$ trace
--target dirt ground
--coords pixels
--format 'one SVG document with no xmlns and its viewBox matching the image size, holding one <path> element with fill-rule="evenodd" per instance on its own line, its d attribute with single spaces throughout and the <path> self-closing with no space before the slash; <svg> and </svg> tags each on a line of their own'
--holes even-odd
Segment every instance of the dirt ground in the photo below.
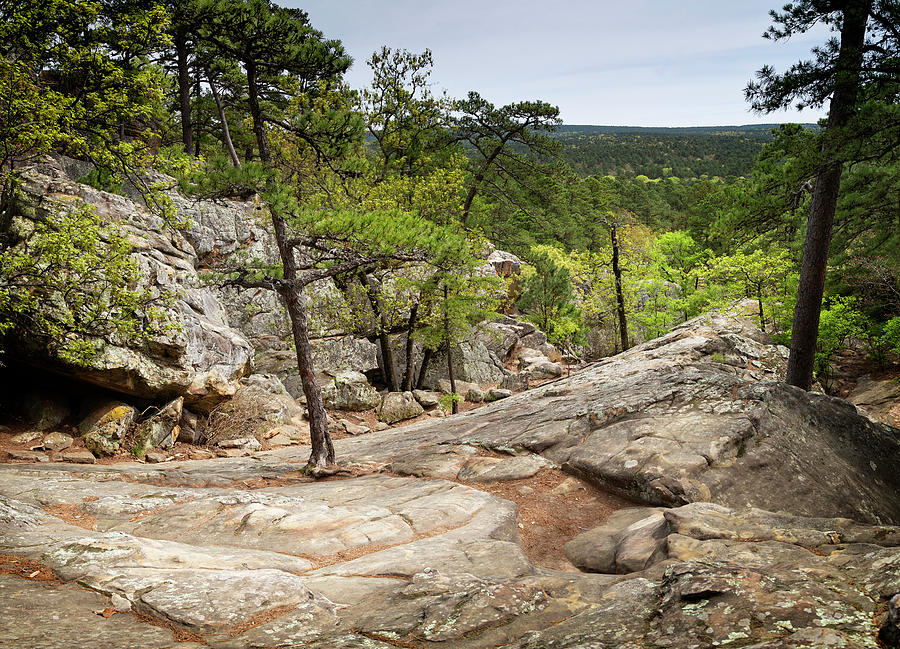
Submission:
<svg viewBox="0 0 900 649">
<path fill-rule="evenodd" d="M 586 482 L 568 475 L 557 469 L 547 469 L 530 478 L 522 480 L 486 483 L 463 483 L 472 487 L 517 503 L 519 532 L 525 552 L 536 565 L 562 571 L 579 571 L 564 557 L 563 550 L 565 543 L 582 532 L 603 524 L 613 512 L 623 508 L 637 506 L 630 501 L 600 490 Z"/>
</svg>

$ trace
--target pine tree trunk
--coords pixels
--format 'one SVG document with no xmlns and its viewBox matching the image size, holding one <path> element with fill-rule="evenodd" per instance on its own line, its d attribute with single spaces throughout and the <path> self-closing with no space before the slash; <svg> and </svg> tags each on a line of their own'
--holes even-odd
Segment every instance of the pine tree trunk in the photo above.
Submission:
<svg viewBox="0 0 900 649">
<path fill-rule="evenodd" d="M 208 69 L 206 71 L 207 79 L 216 104 L 223 133 L 223 141 L 228 151 L 234 166 L 238 169 L 242 169 L 242 165 L 234 147 L 230 132 L 226 115 L 221 97 Z"/>
<path fill-rule="evenodd" d="M 311 442 L 311 453 L 307 464 L 307 468 L 323 468 L 335 462 L 335 453 L 327 425 L 327 416 L 320 388 L 315 377 L 311 346 L 308 334 L 308 324 L 306 307 L 301 290 L 293 248 L 289 246 L 289 241 L 285 222 L 281 215 L 270 206 L 275 238 L 282 262 L 284 283 L 279 292 L 284 300 L 289 317 L 296 350 L 298 369 L 302 387 L 307 400 Z M 270 167 L 272 161 L 258 100 L 258 91 L 254 68 L 248 66 L 247 74 L 251 115 L 262 162 Z M 267 180 L 267 189 L 271 189 L 274 179 Z"/>
<path fill-rule="evenodd" d="M 414 343 L 413 336 L 417 320 L 418 303 L 411 307 L 407 330 L 405 369 L 401 388 L 405 392 L 411 391 L 414 380 Z"/>
<path fill-rule="evenodd" d="M 386 316 L 374 282 L 365 271 L 358 272 L 358 278 L 364 288 L 374 314 L 378 328 L 379 345 L 382 357 L 382 374 L 386 385 L 391 392 L 400 391 L 396 376 L 394 354 L 390 343 Z"/>
<path fill-rule="evenodd" d="M 177 30 L 173 37 L 176 53 L 178 88 L 181 124 L 182 128 L 182 140 L 185 153 L 190 155 L 194 150 L 191 99 L 191 83 L 188 59 L 189 53 L 186 36 L 184 30 Z"/>
<path fill-rule="evenodd" d="M 446 348 L 448 367 L 448 372 L 451 390 L 451 394 L 454 395 L 451 408 L 453 414 L 458 414 L 458 402 L 456 398 L 456 385 L 452 357 L 451 340 L 449 318 L 446 304 L 448 299 L 448 289 L 446 285 L 444 287 L 444 318 L 446 342 Z"/>
<path fill-rule="evenodd" d="M 818 173 L 815 181 L 800 271 L 797 302 L 795 307 L 786 382 L 808 391 L 812 385 L 816 345 L 827 263 L 840 184 L 842 165 L 833 159 L 835 152 L 826 140 L 822 152 L 825 164 Z M 840 49 L 836 65 L 836 80 L 830 105 L 826 136 L 845 125 L 853 115 L 856 106 L 866 27 L 873 0 L 849 2 L 843 12 Z"/>
<path fill-rule="evenodd" d="M 619 326 L 620 338 L 623 352 L 629 348 L 628 338 L 627 324 L 623 291 L 622 286 L 622 275 L 619 263 L 619 248 L 616 227 L 612 226 L 610 230 L 613 255 L 612 260 L 612 265 L 615 282 L 615 288 L 617 304 L 617 313 Z"/>
<path fill-rule="evenodd" d="M 312 354 L 312 348 L 308 334 L 308 323 L 306 306 L 300 283 L 296 281 L 297 271 L 292 249 L 287 245 L 287 236 L 285 222 L 278 214 L 272 215 L 276 239 L 284 268 L 285 287 L 280 291 L 289 315 L 296 353 L 298 370 L 307 405 L 309 419 L 311 443 L 311 453 L 307 464 L 308 468 L 323 468 L 336 462 L 332 441 L 327 426 L 327 416 L 321 391 L 315 376 Z"/>
<path fill-rule="evenodd" d="M 426 347 L 423 353 L 422 361 L 420 365 L 419 372 L 415 385 L 415 389 L 424 389 L 424 383 L 428 366 L 434 351 L 430 348 Z"/>
</svg>

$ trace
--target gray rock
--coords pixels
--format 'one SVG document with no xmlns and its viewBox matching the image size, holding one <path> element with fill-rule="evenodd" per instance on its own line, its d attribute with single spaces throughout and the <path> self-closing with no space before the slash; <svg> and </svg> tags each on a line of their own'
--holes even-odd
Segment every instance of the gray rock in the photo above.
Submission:
<svg viewBox="0 0 900 649">
<path fill-rule="evenodd" d="M 422 406 L 416 401 L 411 392 L 393 392 L 385 395 L 377 409 L 376 414 L 379 420 L 389 424 L 416 417 L 424 412 Z"/>
<path fill-rule="evenodd" d="M 26 431 L 18 434 L 10 438 L 10 443 L 15 444 L 26 444 L 42 437 L 43 433 L 40 431 L 33 430 L 31 431 Z"/>
<path fill-rule="evenodd" d="M 181 419 L 181 413 L 184 399 L 180 397 L 167 404 L 155 414 L 137 426 L 135 434 L 134 446 L 132 450 L 136 455 L 141 456 L 148 451 L 155 448 L 167 448 L 173 445 L 178 436 L 178 424 Z"/>
<path fill-rule="evenodd" d="M 170 458 L 166 453 L 159 451 L 148 451 L 144 457 L 145 461 L 151 464 L 155 464 L 165 462 Z"/>
<path fill-rule="evenodd" d="M 197 273 L 197 253 L 183 233 L 163 227 L 161 219 L 130 198 L 104 192 L 70 180 L 60 173 L 52 177 L 33 168 L 22 172 L 20 211 L 12 221 L 38 218 L 76 200 L 88 202 L 104 222 L 120 222 L 134 250 L 141 277 L 147 278 L 146 288 L 152 291 L 173 290 L 180 294 L 168 313 L 181 327 L 180 332 L 155 337 L 147 343 L 139 341 L 131 345 L 104 344 L 86 368 L 70 364 L 59 358 L 43 358 L 45 352 L 22 344 L 21 350 L 32 364 L 52 365 L 54 370 L 93 384 L 142 398 L 171 399 L 181 396 L 198 412 L 206 412 L 236 391 L 239 379 L 249 370 L 252 352 L 250 344 L 239 332 L 228 325 L 225 311 L 210 289 L 202 288 Z M 191 202 L 173 194 L 177 208 L 187 207 Z M 206 202 L 198 210 L 208 209 L 213 204 Z M 252 207 L 245 205 L 248 218 Z"/>
<path fill-rule="evenodd" d="M 661 520 L 662 510 L 658 508 L 637 507 L 620 510 L 612 514 L 605 524 L 577 536 L 563 546 L 565 555 L 573 565 L 584 571 L 609 574 L 634 572 L 643 569 L 665 557 L 665 538 L 668 527 L 665 520 Z M 617 558 L 621 547 L 622 553 L 622 562 Z M 632 525 L 639 526 L 632 532 L 628 531 Z M 632 535 L 636 537 L 633 542 L 629 539 Z"/>
<path fill-rule="evenodd" d="M 243 437 L 239 438 L 224 439 L 218 442 L 217 446 L 228 449 L 257 450 L 261 448 L 260 442 L 254 437 Z"/>
<path fill-rule="evenodd" d="M 91 451 L 84 449 L 77 449 L 64 452 L 61 455 L 62 460 L 66 462 L 78 464 L 93 464 L 96 462 L 96 458 Z"/>
<path fill-rule="evenodd" d="M 518 373 L 505 376 L 500 383 L 499 389 L 508 390 L 512 392 L 519 392 L 527 390 L 529 387 L 530 375 L 526 372 L 524 373 Z"/>
<path fill-rule="evenodd" d="M 848 401 L 857 407 L 860 413 L 876 421 L 895 427 L 900 427 L 900 385 L 890 380 L 873 380 L 868 375 L 860 378 L 852 393 L 847 397 Z"/>
<path fill-rule="evenodd" d="M 436 407 L 440 404 L 440 393 L 434 391 L 420 390 L 413 390 L 413 395 L 415 398 L 423 408 L 428 409 Z"/>
<path fill-rule="evenodd" d="M 480 403 L 484 401 L 485 397 L 484 391 L 478 386 L 468 388 L 464 395 L 464 399 L 469 402 L 474 403 Z"/>
<path fill-rule="evenodd" d="M 42 445 L 45 450 L 52 451 L 61 451 L 67 449 L 73 444 L 74 440 L 71 436 L 60 432 L 51 432 L 43 437 Z"/>
<path fill-rule="evenodd" d="M 371 429 L 367 426 L 363 424 L 357 424 L 345 419 L 339 419 L 338 423 L 349 435 L 356 435 L 365 434 L 371 432 Z"/>
<path fill-rule="evenodd" d="M 117 401 L 111 401 L 98 406 L 82 419 L 78 427 L 86 448 L 100 456 L 114 455 L 120 448 L 121 442 L 131 428 L 137 414 L 136 408 Z"/>
<path fill-rule="evenodd" d="M 502 399 L 512 396 L 512 391 L 508 389 L 494 388 L 490 388 L 487 393 L 484 400 L 490 402 L 496 401 Z"/>
<path fill-rule="evenodd" d="M 552 463 L 538 455 L 528 455 L 509 458 L 474 458 L 465 464 L 460 470 L 457 476 L 459 480 L 470 482 L 492 482 L 522 480 L 532 477 L 544 469 L 552 467 Z"/>
<path fill-rule="evenodd" d="M 9 459 L 14 460 L 34 462 L 49 462 L 49 457 L 44 453 L 39 451 L 11 449 L 7 452 Z"/>
<path fill-rule="evenodd" d="M 334 376 L 343 371 L 364 372 L 377 368 L 377 345 L 364 338 L 355 338 L 350 335 L 337 338 L 321 339 L 313 341 L 313 363 L 317 371 Z"/>
<path fill-rule="evenodd" d="M 363 411 L 376 408 L 382 399 L 375 389 L 368 382 L 365 376 L 360 372 L 348 370 L 343 370 L 336 373 L 333 380 L 334 390 L 323 391 L 326 408 L 350 411 Z"/>
</svg>

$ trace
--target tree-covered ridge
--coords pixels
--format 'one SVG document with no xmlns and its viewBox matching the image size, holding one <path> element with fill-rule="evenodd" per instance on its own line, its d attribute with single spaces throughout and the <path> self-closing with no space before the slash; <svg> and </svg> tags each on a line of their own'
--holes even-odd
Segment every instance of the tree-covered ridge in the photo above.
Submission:
<svg viewBox="0 0 900 649">
<path fill-rule="evenodd" d="M 764 144 L 772 140 L 771 130 L 778 125 L 767 125 L 683 128 L 650 128 L 571 125 L 560 127 L 555 136 L 561 143 L 561 158 L 581 175 L 610 175 L 630 177 L 642 175 L 652 178 L 676 177 L 686 179 L 706 177 L 735 177 L 748 175 Z"/>
</svg>

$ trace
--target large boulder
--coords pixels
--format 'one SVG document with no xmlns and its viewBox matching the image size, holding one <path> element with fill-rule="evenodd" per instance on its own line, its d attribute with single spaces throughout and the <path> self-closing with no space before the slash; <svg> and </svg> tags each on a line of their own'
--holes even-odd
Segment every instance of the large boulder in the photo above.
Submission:
<svg viewBox="0 0 900 649">
<path fill-rule="evenodd" d="M 366 376 L 357 371 L 346 370 L 337 372 L 333 380 L 323 386 L 322 390 L 326 408 L 350 411 L 362 411 L 372 409 L 378 406 L 381 401 L 380 395 L 367 381 Z"/>
<path fill-rule="evenodd" d="M 873 420 L 895 427 L 900 427 L 900 384 L 892 380 L 874 380 L 869 376 L 864 376 L 858 382 L 854 390 L 847 398 L 849 402 L 856 406 L 859 411 Z"/>
<path fill-rule="evenodd" d="M 416 417 L 424 412 L 424 408 L 418 403 L 411 392 L 393 392 L 385 394 L 376 412 L 378 419 L 383 422 L 390 424 Z"/>
<path fill-rule="evenodd" d="M 109 401 L 98 406 L 82 419 L 78 426 L 85 447 L 98 456 L 107 456 L 114 455 L 119 449 L 123 440 L 129 432 L 138 412 L 134 407 L 119 401 Z"/>
<path fill-rule="evenodd" d="M 161 219 L 130 198 L 101 191 L 69 179 L 61 167 L 50 164 L 23 171 L 20 198 L 8 224 L 11 232 L 31 232 L 26 222 L 69 208 L 76 200 L 89 203 L 104 223 L 119 222 L 133 248 L 141 275 L 152 292 L 175 292 L 178 298 L 168 312 L 169 317 L 180 326 L 180 331 L 155 337 L 146 342 L 124 343 L 97 341 L 100 348 L 87 367 L 77 366 L 57 357 L 48 357 L 45 350 L 26 344 L 21 346 L 22 360 L 119 392 L 143 398 L 158 399 L 181 397 L 196 410 L 206 412 L 235 393 L 241 377 L 250 369 L 252 350 L 250 344 L 242 334 L 229 326 L 225 311 L 211 289 L 203 287 L 196 270 L 197 254 L 183 232 L 165 227 Z"/>
</svg>

